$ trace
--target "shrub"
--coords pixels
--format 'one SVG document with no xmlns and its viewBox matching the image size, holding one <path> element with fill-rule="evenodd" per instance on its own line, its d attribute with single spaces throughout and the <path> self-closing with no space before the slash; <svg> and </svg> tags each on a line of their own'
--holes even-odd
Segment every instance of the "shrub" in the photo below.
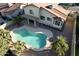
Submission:
<svg viewBox="0 0 79 59">
<path fill-rule="evenodd" d="M 9 33 L 9 31 L 1 29 L 0 30 L 0 55 L 4 55 L 7 51 L 9 49 L 8 44 L 8 39 L 11 39 L 11 37 Z"/>
</svg>

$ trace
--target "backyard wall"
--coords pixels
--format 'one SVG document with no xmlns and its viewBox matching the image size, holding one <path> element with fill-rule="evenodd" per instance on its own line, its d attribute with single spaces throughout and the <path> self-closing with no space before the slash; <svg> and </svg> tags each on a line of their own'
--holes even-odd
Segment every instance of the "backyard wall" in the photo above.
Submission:
<svg viewBox="0 0 79 59">
<path fill-rule="evenodd" d="M 76 40 L 76 18 L 74 22 L 73 34 L 72 42 L 71 47 L 71 56 L 75 56 L 75 52 Z"/>
</svg>

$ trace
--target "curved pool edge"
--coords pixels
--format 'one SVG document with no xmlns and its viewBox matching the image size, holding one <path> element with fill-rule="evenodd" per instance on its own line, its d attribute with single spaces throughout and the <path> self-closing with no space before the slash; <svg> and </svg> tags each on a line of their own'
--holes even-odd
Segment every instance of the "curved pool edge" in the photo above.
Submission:
<svg viewBox="0 0 79 59">
<path fill-rule="evenodd" d="M 45 47 L 41 48 L 32 48 L 30 45 L 26 44 L 27 49 L 31 49 L 35 51 L 41 51 L 49 49 L 51 49 L 51 43 L 48 39 L 48 36 L 47 38 Z M 19 41 L 15 39 L 13 31 L 11 31 L 10 34 L 12 38 L 13 43 L 14 42 L 16 42 Z"/>
<path fill-rule="evenodd" d="M 46 43 L 47 42 L 45 47 L 37 49 L 38 48 L 31 48 L 32 50 L 37 51 L 41 51 L 51 49 L 51 41 L 50 43 L 47 39 Z"/>
</svg>

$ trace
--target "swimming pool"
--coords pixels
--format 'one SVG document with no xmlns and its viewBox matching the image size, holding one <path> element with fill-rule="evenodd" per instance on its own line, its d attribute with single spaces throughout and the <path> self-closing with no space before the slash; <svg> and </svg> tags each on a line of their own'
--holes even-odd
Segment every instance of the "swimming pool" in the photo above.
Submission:
<svg viewBox="0 0 79 59">
<path fill-rule="evenodd" d="M 15 39 L 21 41 L 26 43 L 24 44 L 27 44 L 31 46 L 33 48 L 43 48 L 46 44 L 46 40 L 47 36 L 45 34 L 39 33 L 35 33 L 31 31 L 26 29 L 27 28 L 24 28 L 20 29 L 14 30 L 14 33 Z"/>
</svg>

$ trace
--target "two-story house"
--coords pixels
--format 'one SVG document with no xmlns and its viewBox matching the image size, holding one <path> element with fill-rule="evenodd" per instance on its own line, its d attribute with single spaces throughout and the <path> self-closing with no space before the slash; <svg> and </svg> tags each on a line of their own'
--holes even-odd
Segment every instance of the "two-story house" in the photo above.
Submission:
<svg viewBox="0 0 79 59">
<path fill-rule="evenodd" d="M 29 25 L 30 21 L 34 21 L 34 25 L 36 26 L 36 22 L 37 22 L 50 26 L 58 29 L 62 29 L 62 28 L 64 24 L 64 22 L 65 22 L 67 17 L 70 12 L 71 11 L 66 10 L 60 6 L 59 6 L 55 4 L 54 6 L 54 4 L 40 3 L 36 3 L 32 4 L 29 4 L 24 7 L 24 13 L 26 14 L 22 15 L 27 19 L 27 21 Z"/>
</svg>

